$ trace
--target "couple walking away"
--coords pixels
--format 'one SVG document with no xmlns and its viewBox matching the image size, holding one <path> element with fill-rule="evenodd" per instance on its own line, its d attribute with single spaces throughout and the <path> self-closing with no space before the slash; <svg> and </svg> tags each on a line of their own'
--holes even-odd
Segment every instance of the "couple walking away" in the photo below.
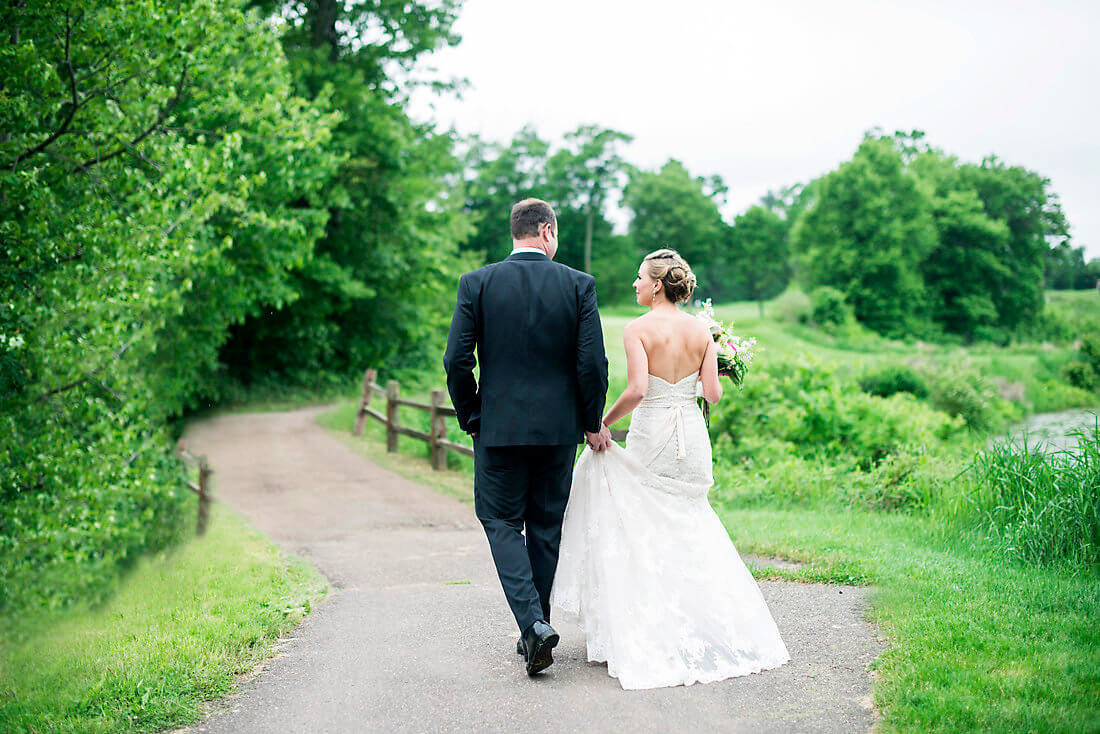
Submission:
<svg viewBox="0 0 1100 734">
<path fill-rule="evenodd" d="M 609 382 L 594 277 L 552 261 L 558 247 L 556 217 L 550 205 L 535 198 L 516 203 L 511 212 L 512 255 L 461 277 L 444 360 L 448 386 L 461 428 L 473 437 L 475 460 L 475 513 L 484 527 L 502 587 L 521 634 L 515 652 L 525 658 L 529 676 L 550 667 L 559 636 L 550 625 L 551 609 L 577 622 L 585 634 L 589 662 L 605 662 L 625 690 L 717 681 L 780 666 L 791 659 L 761 593 L 706 498 L 713 481 L 711 449 L 704 418 L 696 402 L 697 382 L 710 404 L 721 398 L 715 345 L 705 324 L 676 308 L 691 297 L 696 280 L 687 263 L 673 250 L 659 250 L 643 259 L 634 285 L 638 302 L 651 310 L 624 327 L 628 386 L 601 420 Z M 612 441 L 608 427 L 633 411 L 625 449 Z M 588 443 L 575 467 L 576 446 Z"/>
</svg>

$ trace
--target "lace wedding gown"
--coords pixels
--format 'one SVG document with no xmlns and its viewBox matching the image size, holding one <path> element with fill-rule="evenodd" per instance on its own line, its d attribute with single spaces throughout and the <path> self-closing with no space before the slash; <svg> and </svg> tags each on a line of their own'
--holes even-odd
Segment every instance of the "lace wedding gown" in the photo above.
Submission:
<svg viewBox="0 0 1100 734">
<path fill-rule="evenodd" d="M 777 667 L 791 659 L 760 591 L 706 497 L 713 482 L 710 443 L 704 419 L 695 399 L 697 372 L 674 384 L 650 374 L 647 394 L 633 414 L 625 449 L 617 444 L 598 454 L 586 447 L 577 463 L 563 524 L 559 556 L 550 603 L 563 617 L 576 621 L 586 633 L 588 661 L 608 663 L 608 671 L 626 690 L 711 682 Z"/>
</svg>

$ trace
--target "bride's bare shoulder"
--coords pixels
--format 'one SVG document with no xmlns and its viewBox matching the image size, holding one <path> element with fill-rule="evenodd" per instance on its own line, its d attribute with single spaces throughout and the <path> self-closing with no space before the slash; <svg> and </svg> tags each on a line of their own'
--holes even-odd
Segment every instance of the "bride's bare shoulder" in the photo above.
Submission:
<svg viewBox="0 0 1100 734">
<path fill-rule="evenodd" d="M 647 313 L 633 319 L 626 324 L 623 332 L 635 334 L 639 334 L 649 329 L 651 313 Z"/>
</svg>

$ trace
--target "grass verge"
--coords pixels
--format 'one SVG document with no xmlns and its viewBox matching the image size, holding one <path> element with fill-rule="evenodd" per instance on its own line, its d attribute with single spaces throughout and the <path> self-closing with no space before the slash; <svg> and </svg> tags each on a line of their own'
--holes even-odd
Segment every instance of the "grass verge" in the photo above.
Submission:
<svg viewBox="0 0 1100 734">
<path fill-rule="evenodd" d="M 433 488 L 471 504 L 473 500 L 473 459 L 448 451 L 448 471 L 434 471 L 431 467 L 428 443 L 404 436 L 399 436 L 397 453 L 387 453 L 385 445 L 385 426 L 368 416 L 362 438 L 351 435 L 359 402 L 345 400 L 317 417 L 317 422 L 360 455 L 405 478 Z M 429 430 L 427 414 L 420 410 L 404 409 L 401 416 L 402 423 L 424 431 Z M 468 442 L 466 437 L 452 425 L 451 429 L 461 435 L 449 436 L 452 440 Z M 427 399 L 427 395 L 412 394 L 410 399 Z"/>
<path fill-rule="evenodd" d="M 285 554 L 229 507 L 215 503 L 207 535 L 143 560 L 120 582 L 116 593 L 100 607 L 75 609 L 45 617 L 3 620 L 4 638 L 0 645 L 0 731 L 55 732 L 150 732 L 197 721 L 202 715 L 202 702 L 231 692 L 236 677 L 273 652 L 272 642 L 295 626 L 327 589 L 327 582 L 304 560 Z"/>
<path fill-rule="evenodd" d="M 1100 683 L 1100 572 L 1074 572 L 1066 568 L 1029 566 L 1002 561 L 983 540 L 950 538 L 938 523 L 924 517 L 824 507 L 750 508 L 723 505 L 716 508 L 741 552 L 779 555 L 804 562 L 821 578 L 871 584 L 870 617 L 889 638 L 889 647 L 873 664 L 878 674 L 872 695 L 885 731 L 972 731 L 1073 732 L 1100 731 L 1100 712 L 1095 695 Z M 769 574 L 787 579 L 791 571 Z"/>
</svg>

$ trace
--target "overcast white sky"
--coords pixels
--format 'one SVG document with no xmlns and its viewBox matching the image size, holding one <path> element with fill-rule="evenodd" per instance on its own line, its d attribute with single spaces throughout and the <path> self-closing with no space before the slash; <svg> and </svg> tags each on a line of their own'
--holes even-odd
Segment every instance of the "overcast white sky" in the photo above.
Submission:
<svg viewBox="0 0 1100 734">
<path fill-rule="evenodd" d="M 414 115 L 433 116 L 443 126 L 507 142 L 527 122 L 552 142 L 581 123 L 595 123 L 635 135 L 625 154 L 634 163 L 651 169 L 674 157 L 683 161 L 694 175 L 720 174 L 729 187 L 727 216 L 743 211 L 768 190 L 809 179 L 834 168 L 853 153 L 866 129 L 924 129 L 931 144 L 973 162 L 990 153 L 1048 176 L 1070 222 L 1075 246 L 1084 245 L 1091 258 L 1100 253 L 1100 1 L 938 0 L 875 2 L 860 0 L 723 0 L 684 0 L 669 2 L 586 0 L 465 0 L 456 29 L 464 38 L 457 47 L 438 52 L 424 61 L 444 76 L 464 77 L 471 83 L 460 99 L 444 98 L 429 108 L 425 96 L 414 98 Z"/>
</svg>

